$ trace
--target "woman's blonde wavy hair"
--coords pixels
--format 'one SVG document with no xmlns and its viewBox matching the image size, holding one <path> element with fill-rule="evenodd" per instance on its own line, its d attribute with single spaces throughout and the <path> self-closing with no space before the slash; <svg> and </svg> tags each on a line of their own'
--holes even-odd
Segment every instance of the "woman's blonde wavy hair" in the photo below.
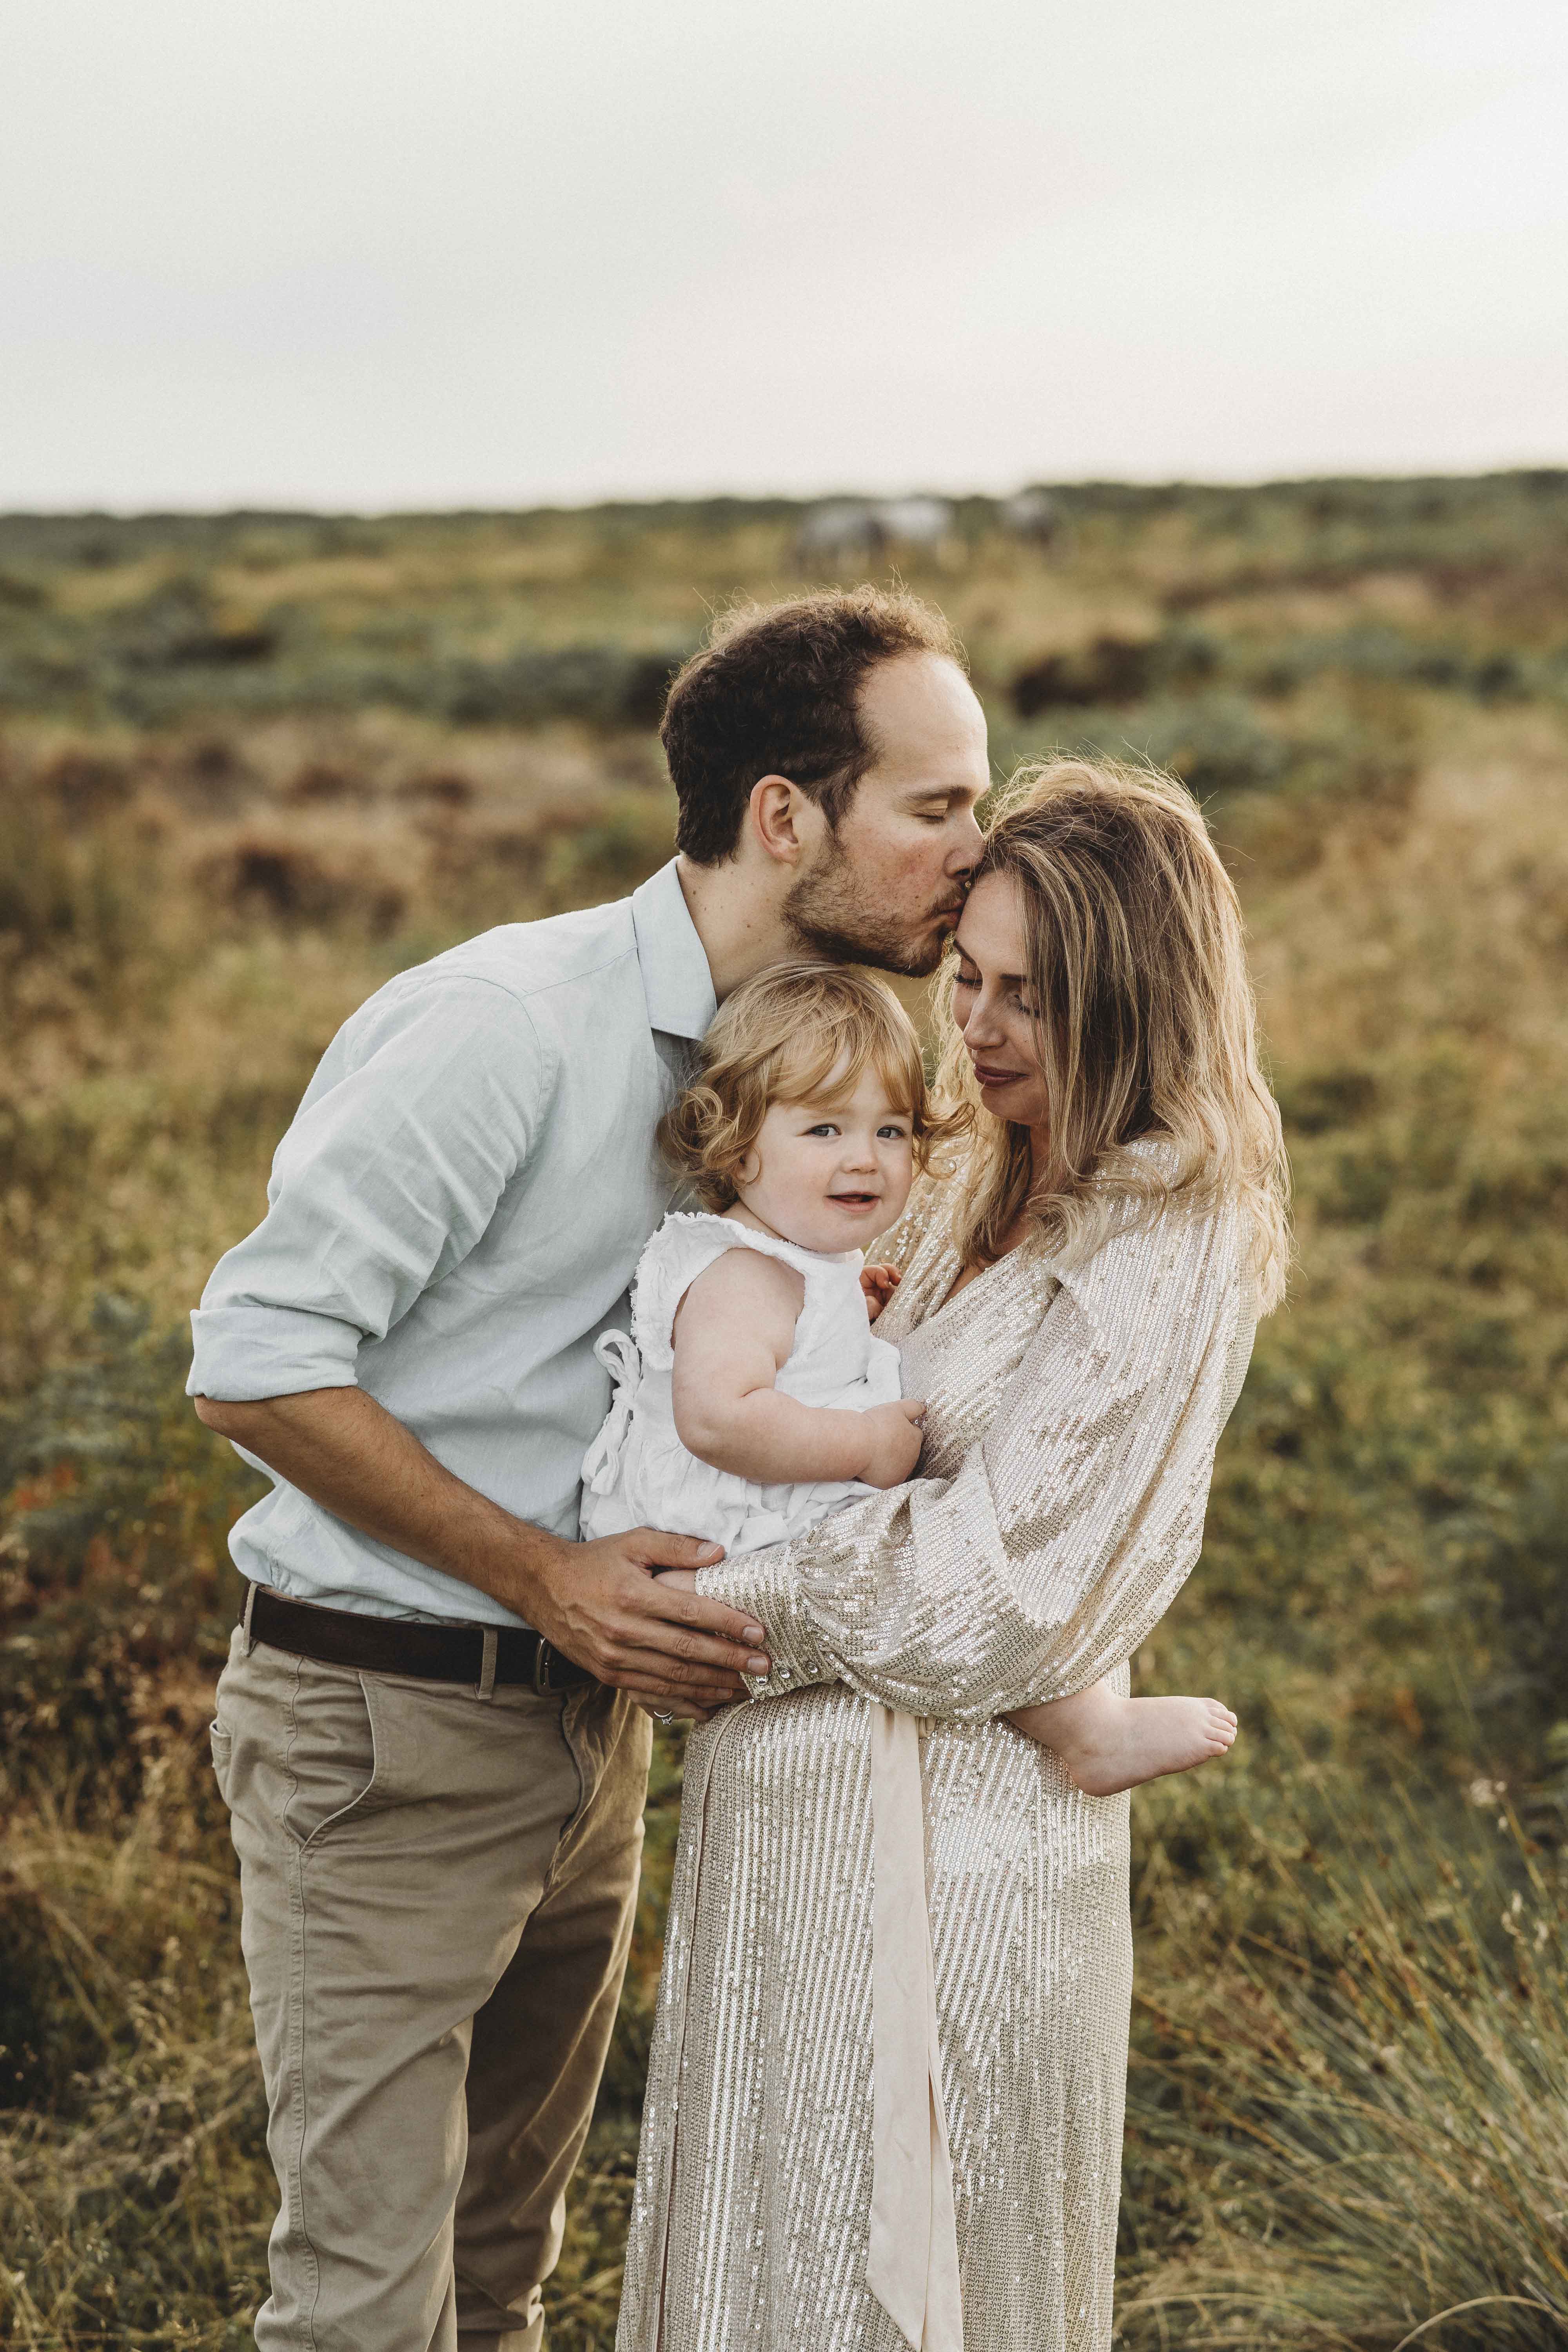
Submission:
<svg viewBox="0 0 1568 2352">
<path fill-rule="evenodd" d="M 1250 1269 L 1263 1312 L 1282 1297 L 1289 1260 L 1289 1177 L 1279 1111 L 1260 1066 L 1256 1013 L 1238 900 L 1195 803 L 1181 782 L 1161 772 L 1107 761 L 1058 760 L 1021 772 L 1014 781 L 974 878 L 1005 875 L 1019 890 L 1048 1115 L 1047 1163 L 1035 1171 L 1028 1129 L 983 1115 L 970 1060 L 952 1018 L 953 963 L 944 975 L 940 999 L 947 1034 L 937 1085 L 977 1112 L 971 1168 L 954 1208 L 955 1239 L 965 1264 L 993 1262 L 1022 1214 L 1031 1213 L 1058 1253 L 1081 1262 L 1130 1214 L 1140 1223 L 1171 1202 L 1237 1201 L 1250 1228 Z"/>
<path fill-rule="evenodd" d="M 721 1213 L 738 1198 L 737 1181 L 771 1106 L 847 1095 L 868 1066 L 874 1066 L 889 1089 L 889 1100 L 910 1118 L 916 1168 L 926 1171 L 938 1144 L 967 1129 L 973 1115 L 967 1105 L 942 1114 L 931 1099 L 914 1025 L 889 988 L 859 970 L 796 961 L 771 967 L 745 981 L 728 997 L 703 1040 L 699 1074 L 660 1121 L 657 1138 L 667 1162 L 685 1177 L 703 1207 Z"/>
</svg>

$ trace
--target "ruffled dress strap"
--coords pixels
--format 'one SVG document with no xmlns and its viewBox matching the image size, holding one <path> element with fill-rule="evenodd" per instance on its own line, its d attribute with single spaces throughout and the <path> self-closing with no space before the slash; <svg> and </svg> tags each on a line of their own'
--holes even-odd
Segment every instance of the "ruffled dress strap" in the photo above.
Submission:
<svg viewBox="0 0 1568 2352">
<path fill-rule="evenodd" d="M 822 1262 L 802 1248 L 715 1213 L 670 1212 L 646 1248 L 636 1273 L 632 1291 L 632 1332 L 645 1367 L 667 1370 L 673 1363 L 672 1328 L 679 1303 L 693 1282 L 724 1253 L 739 1246 L 786 1262 L 804 1276 L 809 1303 L 819 1281 Z"/>
<path fill-rule="evenodd" d="M 687 1289 L 721 1254 L 752 1239 L 744 1227 L 713 1214 L 670 1212 L 645 1247 L 631 1286 L 632 1333 L 615 1328 L 603 1331 L 595 1345 L 595 1356 L 612 1379 L 610 1412 L 584 1454 L 581 1474 L 585 1495 L 602 1500 L 615 1495 L 623 1476 L 646 1373 L 668 1375 L 673 1365 L 672 1329 L 676 1313 Z"/>
</svg>

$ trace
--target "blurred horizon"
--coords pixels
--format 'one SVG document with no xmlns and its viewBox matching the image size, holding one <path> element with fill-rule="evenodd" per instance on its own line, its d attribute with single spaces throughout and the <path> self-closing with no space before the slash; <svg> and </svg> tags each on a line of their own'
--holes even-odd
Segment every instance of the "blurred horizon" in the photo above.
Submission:
<svg viewBox="0 0 1568 2352">
<path fill-rule="evenodd" d="M 1387 468 L 1273 474 L 1144 475 L 1130 471 L 1116 475 L 1028 476 L 999 482 L 912 480 L 888 487 L 836 479 L 820 488 L 736 489 L 727 486 L 660 493 L 610 489 L 594 495 L 500 503 L 343 505 L 269 501 L 0 505 L 0 523 L 156 522 L 160 521 L 384 523 L 567 518 L 621 512 L 636 515 L 708 509 L 799 514 L 840 506 L 876 506 L 931 498 L 954 507 L 997 503 L 1028 490 L 1070 495 L 1120 491 L 1178 497 L 1206 492 L 1287 493 L 1352 488 L 1487 485 L 1534 480 L 1545 484 L 1568 472 L 1568 436 L 1560 459 L 1468 467 Z"/>
</svg>

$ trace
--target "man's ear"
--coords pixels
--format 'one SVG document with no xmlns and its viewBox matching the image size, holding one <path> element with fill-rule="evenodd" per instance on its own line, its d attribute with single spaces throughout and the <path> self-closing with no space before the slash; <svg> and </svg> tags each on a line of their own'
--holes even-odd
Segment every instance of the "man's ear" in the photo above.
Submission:
<svg viewBox="0 0 1568 2352">
<path fill-rule="evenodd" d="M 767 856 L 783 864 L 795 866 L 814 846 L 825 822 L 818 805 L 795 783 L 778 774 L 768 774 L 752 786 L 749 803 L 749 822 L 753 834 Z"/>
</svg>

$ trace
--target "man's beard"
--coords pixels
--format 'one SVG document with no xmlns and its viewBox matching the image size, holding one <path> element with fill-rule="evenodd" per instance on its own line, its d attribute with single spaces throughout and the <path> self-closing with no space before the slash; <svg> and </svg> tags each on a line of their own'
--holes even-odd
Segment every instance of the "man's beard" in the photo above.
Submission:
<svg viewBox="0 0 1568 2352">
<path fill-rule="evenodd" d="M 823 872 L 807 874 L 797 882 L 784 905 L 784 917 L 805 955 L 830 961 L 866 965 L 908 977 L 928 977 L 940 965 L 950 932 L 936 925 L 940 907 L 927 908 L 925 924 L 914 933 L 884 910 L 869 908 L 858 898 L 848 877 L 847 860 L 837 859 Z"/>
</svg>

